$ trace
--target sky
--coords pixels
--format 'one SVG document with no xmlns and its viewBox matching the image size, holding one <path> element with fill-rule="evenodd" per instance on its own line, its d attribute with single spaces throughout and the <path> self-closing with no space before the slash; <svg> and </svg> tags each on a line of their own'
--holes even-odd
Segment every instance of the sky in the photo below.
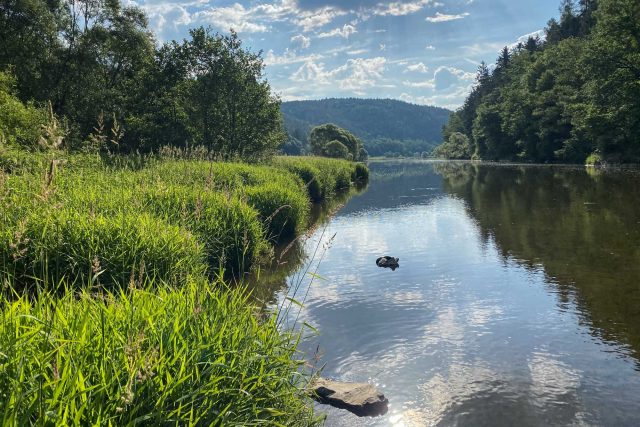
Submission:
<svg viewBox="0 0 640 427">
<path fill-rule="evenodd" d="M 558 15 L 559 0 L 400 0 L 389 2 L 369 0 L 128 0 L 145 10 L 159 42 L 187 38 L 189 29 L 198 26 L 211 26 L 216 32 L 227 33 L 231 27 L 238 32 L 246 47 L 255 52 L 262 51 L 266 66 L 266 76 L 274 92 L 284 100 L 317 99 L 332 97 L 392 98 L 423 105 L 432 105 L 454 109 L 462 104 L 473 83 L 477 67 L 482 60 L 493 65 L 500 48 L 525 40 L 529 34 L 541 34 L 549 19 Z"/>
</svg>

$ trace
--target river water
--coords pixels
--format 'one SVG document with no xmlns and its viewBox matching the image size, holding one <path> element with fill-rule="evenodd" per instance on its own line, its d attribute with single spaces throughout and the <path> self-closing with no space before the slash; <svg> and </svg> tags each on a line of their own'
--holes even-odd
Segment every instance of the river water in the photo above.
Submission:
<svg viewBox="0 0 640 427">
<path fill-rule="evenodd" d="M 307 328 L 307 338 L 299 345 L 307 360 L 330 379 L 375 383 L 390 401 L 389 413 L 377 418 L 359 418 L 347 412 L 318 404 L 318 410 L 327 413 L 327 426 L 601 426 L 640 426 L 640 174 L 632 171 L 599 171 L 557 166 L 522 166 L 421 162 L 372 162 L 369 188 L 350 198 L 336 214 L 323 222 L 303 244 L 293 248 L 265 293 L 272 293 L 272 304 L 286 304 L 286 296 L 305 301 L 302 310 L 293 304 L 286 321 L 299 326 L 304 322 L 319 330 L 317 334 Z M 400 257 L 400 268 L 394 271 L 378 268 L 374 261 L 383 254 Z"/>
</svg>

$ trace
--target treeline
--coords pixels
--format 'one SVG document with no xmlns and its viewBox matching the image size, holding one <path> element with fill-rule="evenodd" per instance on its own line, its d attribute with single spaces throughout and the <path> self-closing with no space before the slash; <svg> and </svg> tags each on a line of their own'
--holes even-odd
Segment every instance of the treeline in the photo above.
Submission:
<svg viewBox="0 0 640 427">
<path fill-rule="evenodd" d="M 351 132 L 363 141 L 365 148 L 371 156 L 396 155 L 412 155 L 431 151 L 442 140 L 441 128 L 447 121 L 451 112 L 442 108 L 410 104 L 402 101 L 386 99 L 370 99 L 348 98 L 286 102 L 282 103 L 282 110 L 289 139 L 282 149 L 289 154 L 297 154 L 311 151 L 309 140 L 310 131 L 316 126 L 331 122 Z"/>
<path fill-rule="evenodd" d="M 485 160 L 510 160 L 530 162 L 544 162 L 597 163 L 601 161 L 620 162 L 640 162 L 640 3 L 636 0 L 563 0 L 559 20 L 551 19 L 546 28 L 546 41 L 532 38 L 512 49 L 503 49 L 492 71 L 484 62 L 479 66 L 476 84 L 463 106 L 452 115 L 442 134 L 447 144 L 437 150 L 442 157 L 472 157 Z"/>
<path fill-rule="evenodd" d="M 264 65 L 261 56 L 243 48 L 237 34 L 221 35 L 201 27 L 191 30 L 189 39 L 159 44 L 148 27 L 147 18 L 139 8 L 127 6 L 117 0 L 6 0 L 0 4 L 0 85 L 5 97 L 15 97 L 26 106 L 46 111 L 49 106 L 59 125 L 58 131 L 69 148 L 90 148 L 115 152 L 150 151 L 162 146 L 203 146 L 224 156 L 250 158 L 274 151 L 285 139 L 278 99 L 273 96 L 263 74 Z M 2 120 L 4 139 L 9 139 L 7 128 L 25 120 L 4 108 Z M 34 140 L 20 137 L 18 142 L 35 144 Z"/>
</svg>

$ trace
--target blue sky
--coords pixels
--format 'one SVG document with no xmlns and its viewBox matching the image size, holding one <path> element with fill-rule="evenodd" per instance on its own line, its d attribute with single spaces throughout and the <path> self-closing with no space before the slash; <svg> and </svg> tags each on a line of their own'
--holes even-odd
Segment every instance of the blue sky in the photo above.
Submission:
<svg viewBox="0 0 640 427">
<path fill-rule="evenodd" d="M 144 8 L 149 16 L 151 25 L 161 41 L 186 38 L 189 28 L 204 25 L 221 32 L 234 28 L 251 50 L 264 52 L 267 77 L 273 89 L 283 100 L 314 99 L 329 97 L 368 97 L 401 99 L 413 103 L 455 108 L 462 103 L 472 84 L 477 66 L 482 59 L 492 64 L 502 46 L 513 44 L 527 35 L 541 31 L 549 19 L 558 15 L 559 0 L 400 0 L 392 2 L 367 0 L 128 0 Z"/>
</svg>

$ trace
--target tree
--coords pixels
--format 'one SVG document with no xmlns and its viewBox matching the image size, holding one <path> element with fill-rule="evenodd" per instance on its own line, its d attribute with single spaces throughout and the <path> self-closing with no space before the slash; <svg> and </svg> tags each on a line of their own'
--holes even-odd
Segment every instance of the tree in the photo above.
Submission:
<svg viewBox="0 0 640 427">
<path fill-rule="evenodd" d="M 332 141 L 338 141 L 347 148 L 352 160 L 359 160 L 360 151 L 363 146 L 362 142 L 355 136 L 346 130 L 339 127 L 333 124 L 325 124 L 313 128 L 309 136 L 309 142 L 312 153 L 320 156 L 325 155 L 325 146 Z"/>
<path fill-rule="evenodd" d="M 465 135 L 458 132 L 452 133 L 447 141 L 439 146 L 434 150 L 434 154 L 436 157 L 440 157 L 448 159 L 470 159 L 472 154 L 472 147 L 469 138 Z"/>
<path fill-rule="evenodd" d="M 353 158 L 349 150 L 344 144 L 337 140 L 333 140 L 324 145 L 323 150 L 323 155 L 327 157 L 345 159 L 352 160 Z"/>
</svg>

